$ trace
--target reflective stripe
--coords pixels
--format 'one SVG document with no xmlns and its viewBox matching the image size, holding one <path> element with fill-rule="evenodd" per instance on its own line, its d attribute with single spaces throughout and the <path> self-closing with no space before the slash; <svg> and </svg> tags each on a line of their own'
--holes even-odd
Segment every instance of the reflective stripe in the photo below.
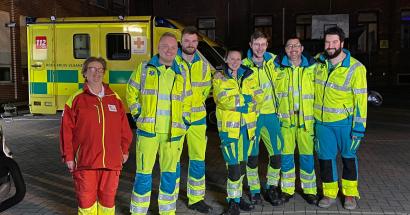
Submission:
<svg viewBox="0 0 410 215">
<path fill-rule="evenodd" d="M 171 112 L 170 110 L 163 110 L 157 109 L 157 113 L 156 111 L 157 115 L 162 115 L 169 116 Z"/>
<path fill-rule="evenodd" d="M 196 181 L 190 178 L 188 180 L 188 184 L 194 186 L 201 186 L 205 184 L 205 180 Z"/>
<path fill-rule="evenodd" d="M 141 81 L 140 79 L 141 85 L 141 90 L 145 89 L 145 84 L 148 67 L 147 69 L 147 62 L 143 62 L 142 65 L 141 78 L 140 76 Z"/>
<path fill-rule="evenodd" d="M 182 116 L 185 117 L 191 116 L 190 115 L 190 113 L 188 112 L 183 112 Z"/>
<path fill-rule="evenodd" d="M 271 86 L 270 82 L 267 82 L 261 85 L 260 86 L 261 89 L 271 88 Z"/>
<path fill-rule="evenodd" d="M 352 112 L 353 110 L 353 108 L 333 108 L 323 107 L 323 111 L 331 113 L 335 113 L 339 114 L 347 112 Z M 322 106 L 315 104 L 314 107 L 316 109 L 322 110 Z"/>
<path fill-rule="evenodd" d="M 222 121 L 217 121 L 217 127 L 220 128 L 222 127 Z"/>
<path fill-rule="evenodd" d="M 325 86 L 326 83 L 326 87 L 329 87 L 337 90 L 344 91 L 348 91 L 350 90 L 346 87 L 337 85 L 338 84 L 330 83 L 331 82 L 325 83 L 327 82 L 317 79 L 315 79 L 315 83 L 317 84 L 321 84 L 319 85 Z"/>
<path fill-rule="evenodd" d="M 247 171 L 246 175 L 247 173 L 247 176 L 258 176 L 258 174 L 256 170 L 249 170 L 251 171 Z"/>
<path fill-rule="evenodd" d="M 144 95 L 156 95 L 157 94 L 157 90 L 151 89 L 147 90 L 145 89 L 141 91 L 141 94 Z"/>
<path fill-rule="evenodd" d="M 191 96 L 193 94 L 192 90 L 187 91 L 185 92 L 185 96 Z"/>
<path fill-rule="evenodd" d="M 150 196 L 138 196 L 134 194 L 132 196 L 132 201 L 134 201 L 136 203 L 143 203 L 150 202 Z"/>
<path fill-rule="evenodd" d="M 290 115 L 286 113 L 278 113 L 278 116 L 281 118 L 290 118 Z"/>
<path fill-rule="evenodd" d="M 273 95 L 268 95 L 264 97 L 265 101 L 268 101 L 273 99 Z"/>
<path fill-rule="evenodd" d="M 222 97 L 227 95 L 227 92 L 225 91 L 221 92 L 217 95 L 218 100 L 219 99 L 223 98 Z"/>
<path fill-rule="evenodd" d="M 174 195 L 170 195 L 162 194 L 163 193 L 159 194 L 158 198 L 159 200 L 168 201 L 174 201 L 176 196 Z"/>
<path fill-rule="evenodd" d="M 301 173 L 300 176 L 301 179 L 303 180 L 310 181 L 315 179 L 315 177 L 316 179 L 315 174 L 309 175 Z"/>
<path fill-rule="evenodd" d="M 302 99 L 314 99 L 314 95 L 310 94 L 306 95 L 302 95 Z"/>
<path fill-rule="evenodd" d="M 201 112 L 206 111 L 205 107 L 203 106 L 199 107 L 192 107 L 191 110 L 193 112 Z"/>
<path fill-rule="evenodd" d="M 367 88 L 364 88 L 360 89 L 353 89 L 354 94 L 363 94 L 367 93 Z"/>
<path fill-rule="evenodd" d="M 139 84 L 130 78 L 128 82 L 128 84 L 134 87 L 135 88 L 140 89 L 141 85 L 140 87 L 140 84 Z"/>
<path fill-rule="evenodd" d="M 280 92 L 282 93 L 277 93 L 277 97 L 279 98 L 288 97 L 288 92 Z"/>
<path fill-rule="evenodd" d="M 257 95 L 263 94 L 263 90 L 259 89 L 254 92 L 256 96 Z"/>
<path fill-rule="evenodd" d="M 301 187 L 304 188 L 316 188 L 316 182 L 311 182 L 307 183 L 301 183 Z"/>
<path fill-rule="evenodd" d="M 366 123 L 367 118 L 355 117 L 354 116 L 354 120 L 355 122 Z"/>
<path fill-rule="evenodd" d="M 155 122 L 155 118 L 153 117 L 141 117 L 137 119 L 137 122 L 144 123 L 153 123 Z"/>
<path fill-rule="evenodd" d="M 228 197 L 229 198 L 237 198 L 242 197 L 242 192 L 239 190 L 229 190 L 227 191 Z"/>
<path fill-rule="evenodd" d="M 135 109 L 140 109 L 141 107 L 139 103 L 135 103 L 131 105 L 130 108 L 131 111 Z"/>
<path fill-rule="evenodd" d="M 227 183 L 227 189 L 239 189 L 241 185 L 240 183 Z"/>
<path fill-rule="evenodd" d="M 172 122 L 172 127 L 175 128 L 186 129 L 186 126 L 184 124 L 176 122 Z"/>
<path fill-rule="evenodd" d="M 162 100 L 166 100 L 169 101 L 171 97 L 171 95 L 167 94 L 158 94 L 158 99 Z"/>
<path fill-rule="evenodd" d="M 282 187 L 295 187 L 295 183 L 293 182 L 286 182 L 282 181 L 281 184 Z"/>
<path fill-rule="evenodd" d="M 293 172 L 289 173 L 282 173 L 282 178 L 288 179 L 289 178 L 295 178 L 295 173 Z"/>
<path fill-rule="evenodd" d="M 174 202 L 172 203 L 163 205 L 159 205 L 159 211 L 161 212 L 165 211 L 176 210 L 176 202 Z"/>
<path fill-rule="evenodd" d="M 205 79 L 207 71 L 207 64 L 205 60 L 201 58 L 202 64 L 202 79 Z"/>
<path fill-rule="evenodd" d="M 304 116 L 304 120 L 306 121 L 310 120 L 314 120 L 314 116 L 312 115 L 306 115 L 308 116 Z"/>
<path fill-rule="evenodd" d="M 277 177 L 278 178 L 279 177 L 279 173 L 277 172 L 269 172 L 267 175 L 267 177 Z"/>
<path fill-rule="evenodd" d="M 197 190 L 189 189 L 188 187 L 187 192 L 189 195 L 197 196 L 200 196 L 205 195 L 205 190 Z"/>
<path fill-rule="evenodd" d="M 130 212 L 135 213 L 146 214 L 148 211 L 148 207 L 144 207 L 136 206 L 131 204 L 130 207 Z"/>
<path fill-rule="evenodd" d="M 226 127 L 229 128 L 239 128 L 240 127 L 240 123 L 238 122 L 227 121 L 226 123 Z"/>
<path fill-rule="evenodd" d="M 247 126 L 248 129 L 255 128 L 256 126 L 256 122 L 250 122 L 252 123 L 248 123 Z"/>
<path fill-rule="evenodd" d="M 211 81 L 206 81 L 208 82 L 191 82 L 191 86 L 194 87 L 203 87 L 211 85 Z"/>
<path fill-rule="evenodd" d="M 267 183 L 269 185 L 276 185 L 274 186 L 278 185 L 279 180 L 270 178 L 268 178 Z"/>
<path fill-rule="evenodd" d="M 172 94 L 171 97 L 172 100 L 176 100 L 181 101 L 182 99 L 183 98 L 179 95 L 176 95 Z"/>
<path fill-rule="evenodd" d="M 260 185 L 259 180 L 255 179 L 256 180 L 248 180 L 248 185 L 251 186 L 259 185 L 259 183 Z"/>
<path fill-rule="evenodd" d="M 239 95 L 235 95 L 235 106 L 238 107 L 240 106 L 240 96 Z"/>
<path fill-rule="evenodd" d="M 357 62 L 351 66 L 347 75 L 344 83 L 343 86 L 347 88 L 347 87 L 349 84 L 351 80 L 353 74 L 356 68 L 362 65 L 360 62 Z"/>
</svg>

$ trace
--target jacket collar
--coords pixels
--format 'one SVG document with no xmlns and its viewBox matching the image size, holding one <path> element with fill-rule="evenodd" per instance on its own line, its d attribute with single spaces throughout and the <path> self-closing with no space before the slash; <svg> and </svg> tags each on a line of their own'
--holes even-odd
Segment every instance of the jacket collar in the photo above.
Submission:
<svg viewBox="0 0 410 215">
<path fill-rule="evenodd" d="M 152 58 L 148 63 L 147 65 L 152 65 L 150 66 L 157 67 L 155 68 L 159 71 L 158 67 L 162 66 L 163 64 L 162 65 L 159 61 L 159 56 L 158 54 L 153 57 Z M 171 68 L 176 74 L 181 74 L 180 68 L 179 67 L 175 59 L 174 58 Z"/>
<path fill-rule="evenodd" d="M 199 57 L 198 51 L 195 51 L 194 56 L 194 57 L 191 63 L 194 63 L 201 60 L 200 55 Z M 177 52 L 177 55 L 181 57 L 181 59 L 185 60 L 182 56 L 182 50 L 180 47 Z"/>
<path fill-rule="evenodd" d="M 271 54 L 269 52 L 265 52 L 263 56 L 264 60 L 264 61 L 268 61 L 272 59 L 273 58 Z M 252 60 L 253 54 L 253 53 L 252 49 L 248 49 L 247 53 L 247 57 L 250 61 L 254 61 Z"/>
<path fill-rule="evenodd" d="M 350 60 L 351 56 L 350 51 L 349 51 L 346 49 L 342 49 L 342 50 L 346 55 L 346 56 L 343 60 L 341 66 L 344 67 L 350 67 Z M 325 63 L 327 59 L 328 60 L 326 55 L 324 54 L 326 53 L 322 53 L 321 55 L 320 53 L 319 60 L 323 63 Z"/>
</svg>

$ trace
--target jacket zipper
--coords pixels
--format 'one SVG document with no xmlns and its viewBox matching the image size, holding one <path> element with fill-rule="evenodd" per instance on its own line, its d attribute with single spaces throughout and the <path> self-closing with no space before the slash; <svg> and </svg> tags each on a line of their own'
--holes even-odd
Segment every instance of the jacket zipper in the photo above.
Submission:
<svg viewBox="0 0 410 215">
<path fill-rule="evenodd" d="M 103 166 L 105 169 L 105 118 L 103 108 L 102 100 L 99 96 L 98 99 L 100 104 L 102 120 L 102 140 L 103 156 Z M 100 122 L 100 116 L 99 118 L 99 124 Z M 98 111 L 98 108 L 97 109 Z"/>
<path fill-rule="evenodd" d="M 100 115 L 99 106 L 98 105 L 94 105 L 97 110 L 98 122 L 100 125 L 101 123 L 100 119 Z"/>
<path fill-rule="evenodd" d="M 330 73 L 328 73 L 328 75 L 324 84 L 323 90 L 322 103 L 322 108 L 321 117 L 321 121 L 324 122 L 323 120 L 324 110 L 325 104 L 324 106 L 325 98 L 326 87 L 331 74 L 335 71 L 334 70 Z"/>
<path fill-rule="evenodd" d="M 81 145 L 82 144 L 80 144 L 76 152 L 75 159 L 75 164 L 79 163 L 78 162 L 78 156 L 80 151 Z"/>
</svg>

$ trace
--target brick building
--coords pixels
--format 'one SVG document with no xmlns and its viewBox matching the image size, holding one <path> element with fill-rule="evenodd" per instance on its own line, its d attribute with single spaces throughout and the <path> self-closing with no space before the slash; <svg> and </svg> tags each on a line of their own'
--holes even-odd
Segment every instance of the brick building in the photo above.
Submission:
<svg viewBox="0 0 410 215">
<path fill-rule="evenodd" d="M 265 32 L 270 36 L 270 50 L 276 52 L 280 51 L 286 38 L 295 34 L 304 40 L 305 48 L 313 53 L 324 49 L 321 40 L 313 37 L 317 30 L 312 24 L 312 16 L 319 15 L 347 15 L 347 20 L 349 32 L 349 38 L 346 42 L 353 55 L 359 59 L 367 66 L 369 85 L 410 85 L 410 64 L 407 60 L 410 56 L 410 1 L 406 0 L 309 0 L 305 1 L 295 0 L 226 0 L 222 1 L 218 0 L 196 1 L 194 5 L 190 0 L 171 1 L 165 0 L 152 0 L 152 7 L 146 7 L 155 15 L 176 19 L 187 25 L 194 25 L 209 36 L 227 45 L 241 46 L 244 50 L 248 48 L 249 36 L 256 28 Z M 146 4 L 151 0 L 140 0 Z"/>
<path fill-rule="evenodd" d="M 28 101 L 28 82 L 27 59 L 27 33 L 25 23 L 26 17 L 49 17 L 53 16 L 57 17 L 78 16 L 97 16 L 120 15 L 128 15 L 130 6 L 134 2 L 127 0 L 72 0 L 68 1 L 62 0 L 5 0 L 0 2 L 0 104 L 12 102 L 21 102 Z"/>
</svg>

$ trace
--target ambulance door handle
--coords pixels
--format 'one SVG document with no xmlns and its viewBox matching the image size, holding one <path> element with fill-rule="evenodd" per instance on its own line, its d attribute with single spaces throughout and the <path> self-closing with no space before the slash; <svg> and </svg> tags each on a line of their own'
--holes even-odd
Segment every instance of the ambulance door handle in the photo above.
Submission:
<svg viewBox="0 0 410 215">
<path fill-rule="evenodd" d="M 33 66 L 31 67 L 38 68 L 42 66 L 39 64 L 34 64 L 30 66 Z"/>
</svg>

